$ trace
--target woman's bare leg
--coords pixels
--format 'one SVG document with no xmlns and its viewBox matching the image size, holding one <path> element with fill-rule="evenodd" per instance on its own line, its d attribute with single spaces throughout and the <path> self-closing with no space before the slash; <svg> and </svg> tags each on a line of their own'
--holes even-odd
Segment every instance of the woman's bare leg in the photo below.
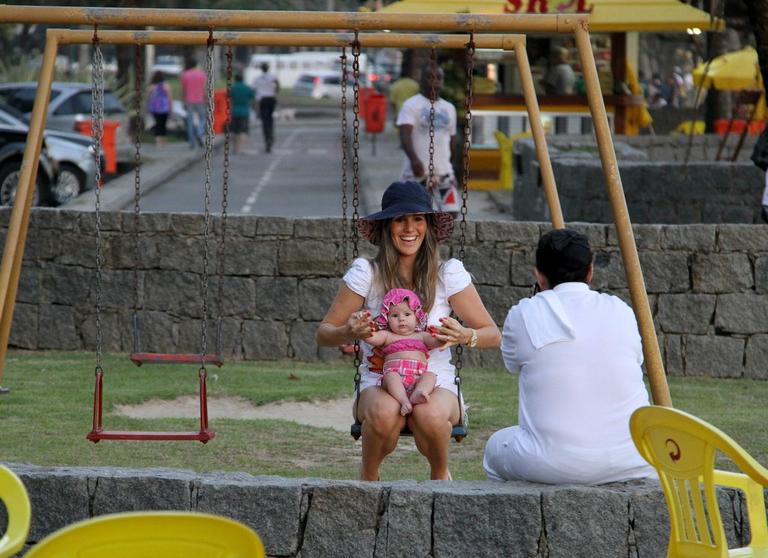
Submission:
<svg viewBox="0 0 768 558">
<path fill-rule="evenodd" d="M 379 480 L 380 475 L 379 470 L 381 464 L 385 457 L 395 449 L 401 430 L 404 425 L 404 417 L 400 415 L 400 403 L 383 389 L 379 387 L 370 387 L 361 392 L 357 411 L 362 424 L 362 455 L 361 480 Z"/>
<path fill-rule="evenodd" d="M 408 423 L 413 433 L 416 446 L 429 462 L 431 470 L 431 480 L 447 480 L 451 479 L 448 467 L 448 447 L 453 424 L 458 420 L 459 413 L 457 397 L 450 391 L 438 388 L 432 393 L 428 402 L 414 406 L 412 413 L 409 417 Z"/>
</svg>

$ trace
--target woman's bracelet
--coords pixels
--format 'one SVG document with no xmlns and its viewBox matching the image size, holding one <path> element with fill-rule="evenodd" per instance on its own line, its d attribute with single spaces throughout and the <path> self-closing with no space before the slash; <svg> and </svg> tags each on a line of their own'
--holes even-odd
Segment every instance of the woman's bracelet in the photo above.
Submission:
<svg viewBox="0 0 768 558">
<path fill-rule="evenodd" d="M 475 329 L 471 329 L 471 334 L 469 340 L 465 344 L 467 347 L 472 348 L 476 347 L 476 346 L 478 342 L 478 337 L 477 332 Z"/>
</svg>

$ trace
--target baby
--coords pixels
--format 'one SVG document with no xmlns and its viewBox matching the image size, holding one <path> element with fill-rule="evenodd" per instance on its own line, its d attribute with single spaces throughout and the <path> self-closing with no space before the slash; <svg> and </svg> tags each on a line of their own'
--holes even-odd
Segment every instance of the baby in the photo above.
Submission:
<svg viewBox="0 0 768 558">
<path fill-rule="evenodd" d="M 401 405 L 400 413 L 404 416 L 412 412 L 413 405 L 427 402 L 435 386 L 437 375 L 427 370 L 428 351 L 441 345 L 440 341 L 425 331 L 427 316 L 417 295 L 413 291 L 398 288 L 391 290 L 385 295 L 381 306 L 380 315 L 375 318 L 374 322 L 383 329 L 373 332 L 365 341 L 371 345 L 383 347 L 384 360 L 381 384 Z"/>
</svg>

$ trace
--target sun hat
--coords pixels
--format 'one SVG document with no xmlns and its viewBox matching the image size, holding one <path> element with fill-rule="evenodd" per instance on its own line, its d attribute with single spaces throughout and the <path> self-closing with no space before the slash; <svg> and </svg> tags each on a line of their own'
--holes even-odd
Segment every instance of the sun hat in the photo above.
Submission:
<svg viewBox="0 0 768 558">
<path fill-rule="evenodd" d="M 410 181 L 393 182 L 382 195 L 382 210 L 362 218 L 358 219 L 358 229 L 361 235 L 375 246 L 376 240 L 374 236 L 375 222 L 411 214 L 431 214 L 435 216 L 433 229 L 438 243 L 442 242 L 451 236 L 454 224 L 454 218 L 451 213 L 438 211 L 432 208 L 432 199 L 425 187 L 418 183 Z"/>
<path fill-rule="evenodd" d="M 415 314 L 417 322 L 416 329 L 423 332 L 427 324 L 427 314 L 423 309 L 421 301 L 416 293 L 408 289 L 398 288 L 394 288 L 387 292 L 383 299 L 380 309 L 380 314 L 374 320 L 381 329 L 388 329 L 388 324 L 389 312 L 391 308 L 403 302 L 407 302 L 408 306 Z"/>
</svg>

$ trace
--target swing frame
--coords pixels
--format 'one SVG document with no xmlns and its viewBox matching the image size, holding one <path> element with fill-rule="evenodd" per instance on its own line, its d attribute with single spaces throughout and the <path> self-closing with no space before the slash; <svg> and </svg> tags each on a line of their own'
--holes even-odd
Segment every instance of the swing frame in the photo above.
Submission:
<svg viewBox="0 0 768 558">
<path fill-rule="evenodd" d="M 672 406 L 634 236 L 631 226 L 589 36 L 589 16 L 585 14 L 391 14 L 371 13 L 196 10 L 131 8 L 98 8 L 2 5 L 0 23 L 26 23 L 98 26 L 100 39 L 104 44 L 204 44 L 212 30 L 217 45 L 349 46 L 349 33 L 313 33 L 286 31 L 266 33 L 219 29 L 350 29 L 358 32 L 384 30 L 427 32 L 418 34 L 387 33 L 363 35 L 361 43 L 368 47 L 431 48 L 450 48 L 452 42 L 464 45 L 466 38 L 461 35 L 438 35 L 434 32 L 474 33 L 476 47 L 514 50 L 519 69 L 552 225 L 559 229 L 565 226 L 556 189 L 528 59 L 525 50 L 525 36 L 512 33 L 540 32 L 573 35 L 584 75 L 588 103 L 593 119 L 594 130 L 633 308 L 638 322 L 653 400 L 657 405 Z M 91 43 L 92 31 L 48 29 L 43 57 L 15 203 L 11 215 L 0 270 L 0 309 L 0 381 L 4 365 L 27 233 L 44 126 L 59 44 Z M 210 31 L 110 31 L 103 26 L 172 27 L 206 29 Z"/>
</svg>

